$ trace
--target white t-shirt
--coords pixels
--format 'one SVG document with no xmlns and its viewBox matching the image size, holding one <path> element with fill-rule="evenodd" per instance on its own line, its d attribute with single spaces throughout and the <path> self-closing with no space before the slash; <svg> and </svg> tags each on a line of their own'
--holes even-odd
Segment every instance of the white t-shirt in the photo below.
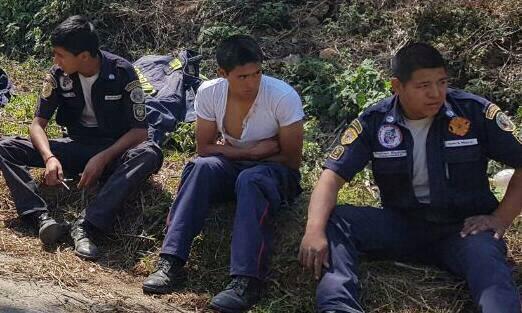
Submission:
<svg viewBox="0 0 522 313">
<path fill-rule="evenodd" d="M 98 73 L 94 75 L 89 77 L 82 76 L 84 75 L 79 74 L 79 78 L 81 83 L 83 95 L 84 95 L 85 105 L 81 117 L 81 124 L 86 127 L 98 127 L 98 125 L 93 106 L 91 94 L 92 86 L 100 74 Z"/>
<path fill-rule="evenodd" d="M 433 121 L 433 117 L 416 120 L 411 120 L 404 118 L 405 123 L 413 138 L 414 145 L 413 148 L 413 178 L 412 182 L 416 198 L 421 203 L 427 204 L 431 203 L 430 196 L 429 175 L 428 170 L 426 148 L 426 140 L 431 125 Z"/>
<path fill-rule="evenodd" d="M 278 134 L 279 127 L 287 126 L 303 119 L 304 115 L 301 99 L 295 90 L 286 83 L 275 78 L 263 75 L 261 81 L 257 96 L 248 113 L 243 121 L 243 128 L 241 137 L 237 139 L 227 134 L 224 129 L 224 120 L 226 109 L 228 89 L 228 81 L 223 78 L 214 79 L 203 83 L 199 88 L 195 100 L 195 109 L 197 116 L 203 119 L 216 122 L 218 130 L 223 136 L 232 146 L 241 147 L 246 147 L 251 146 L 261 140 L 273 137 Z"/>
</svg>

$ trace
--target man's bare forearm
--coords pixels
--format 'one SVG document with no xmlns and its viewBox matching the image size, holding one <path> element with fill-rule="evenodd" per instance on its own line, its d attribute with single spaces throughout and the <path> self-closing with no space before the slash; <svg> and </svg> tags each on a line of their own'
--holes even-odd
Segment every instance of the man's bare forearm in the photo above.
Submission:
<svg viewBox="0 0 522 313">
<path fill-rule="evenodd" d="M 520 169 L 516 169 L 509 183 L 504 197 L 496 211 L 492 214 L 501 219 L 501 220 L 506 226 L 510 225 L 517 216 L 521 213 L 522 207 L 522 168 L 518 168 Z"/>
<path fill-rule="evenodd" d="M 35 118 L 30 126 L 29 133 L 31 141 L 36 150 L 38 150 L 44 161 L 53 155 L 50 149 L 49 140 L 45 131 L 47 125 L 47 121 L 41 118 Z"/>
<path fill-rule="evenodd" d="M 300 165 L 301 163 L 301 159 L 293 159 L 285 155 L 279 153 L 279 154 L 274 155 L 264 159 L 261 161 L 267 161 L 280 163 L 290 168 L 297 170 L 299 170 Z"/>
<path fill-rule="evenodd" d="M 327 222 L 337 202 L 337 195 L 339 190 L 345 182 L 331 170 L 324 170 L 317 183 L 311 196 L 308 212 L 308 218 L 306 228 L 306 233 L 322 232 L 325 230 Z"/>
<path fill-rule="evenodd" d="M 251 158 L 250 154 L 246 148 L 242 148 L 234 147 L 229 145 L 215 144 L 205 144 L 197 147 L 197 153 L 201 156 L 205 156 L 222 155 L 227 158 L 233 160 L 247 160 Z"/>
</svg>

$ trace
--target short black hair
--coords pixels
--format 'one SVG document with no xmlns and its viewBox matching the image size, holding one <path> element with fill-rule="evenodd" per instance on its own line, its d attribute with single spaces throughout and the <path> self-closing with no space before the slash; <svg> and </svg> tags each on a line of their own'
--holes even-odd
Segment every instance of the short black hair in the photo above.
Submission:
<svg viewBox="0 0 522 313">
<path fill-rule="evenodd" d="M 407 45 L 401 48 L 392 59 L 392 75 L 397 78 L 403 83 L 405 83 L 410 80 L 413 72 L 420 69 L 433 68 L 442 68 L 447 69 L 445 61 L 439 51 L 429 44 L 420 42 L 416 42 Z"/>
<path fill-rule="evenodd" d="M 216 57 L 218 66 L 227 72 L 227 73 L 231 71 L 236 67 L 250 63 L 261 63 L 264 59 L 262 51 L 259 45 L 252 37 L 245 35 L 232 35 L 221 42 L 216 50 Z"/>
<path fill-rule="evenodd" d="M 86 18 L 79 15 L 75 15 L 68 18 L 55 28 L 51 34 L 51 43 L 53 47 L 61 47 L 73 54 L 77 55 L 87 50 L 94 58 L 98 54 L 99 44 L 99 39 L 92 23 Z"/>
</svg>

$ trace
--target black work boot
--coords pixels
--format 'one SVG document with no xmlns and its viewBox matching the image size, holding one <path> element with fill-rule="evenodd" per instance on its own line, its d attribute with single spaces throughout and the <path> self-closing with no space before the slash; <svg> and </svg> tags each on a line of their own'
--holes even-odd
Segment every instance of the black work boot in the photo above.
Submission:
<svg viewBox="0 0 522 313">
<path fill-rule="evenodd" d="M 210 308 L 219 312 L 232 313 L 246 312 L 255 304 L 256 304 L 260 297 L 262 282 L 258 279 L 252 277 L 242 276 L 235 276 L 225 289 L 214 297 L 211 301 Z"/>
<path fill-rule="evenodd" d="M 184 281 L 186 274 L 183 268 L 185 262 L 175 256 L 166 254 L 162 254 L 157 264 L 155 271 L 147 277 L 143 283 L 143 291 L 146 293 L 152 293 L 163 294 L 172 292 L 175 289 Z"/>
<path fill-rule="evenodd" d="M 50 245 L 55 243 L 60 237 L 64 235 L 65 229 L 64 225 L 60 224 L 50 217 L 47 211 L 38 211 L 23 217 L 24 220 L 28 222 L 34 227 L 38 230 L 38 234 L 40 239 L 44 245 Z"/>
<path fill-rule="evenodd" d="M 98 256 L 98 250 L 92 239 L 94 235 L 95 231 L 95 227 L 83 218 L 79 218 L 73 225 L 71 229 L 71 236 L 74 241 L 75 250 L 75 254 L 85 259 L 90 260 L 95 260 Z"/>
</svg>

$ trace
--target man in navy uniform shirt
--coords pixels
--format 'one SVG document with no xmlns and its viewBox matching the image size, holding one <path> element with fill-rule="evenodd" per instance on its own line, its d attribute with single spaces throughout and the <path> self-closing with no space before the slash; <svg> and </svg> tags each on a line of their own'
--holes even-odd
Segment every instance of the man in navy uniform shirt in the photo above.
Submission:
<svg viewBox="0 0 522 313">
<path fill-rule="evenodd" d="M 520 213 L 522 206 L 522 142 L 520 133 L 506 115 L 493 103 L 477 96 L 447 87 L 448 77 L 444 60 L 436 49 L 424 43 L 414 43 L 399 50 L 392 63 L 393 76 L 392 83 L 395 94 L 364 111 L 345 131 L 338 146 L 332 151 L 310 200 L 306 231 L 301 244 L 299 255 L 300 263 L 314 271 L 316 279 L 321 279 L 317 288 L 317 308 L 319 312 L 364 312 L 358 298 L 358 283 L 357 264 L 361 253 L 393 259 L 427 262 L 444 268 L 464 278 L 468 284 L 474 303 L 485 313 L 520 313 L 519 295 L 506 260 L 506 244 L 502 238 L 505 231 Z M 380 190 L 383 208 L 336 205 L 338 190 L 371 161 L 374 178 Z M 516 169 L 503 200 L 499 203 L 491 191 L 486 171 L 489 158 L 496 160 Z"/>
<path fill-rule="evenodd" d="M 55 64 L 45 78 L 35 117 L 30 127 L 30 140 L 17 137 L 0 141 L 0 168 L 13 197 L 18 213 L 24 220 L 38 229 L 40 238 L 44 244 L 52 244 L 63 234 L 64 228 L 49 216 L 47 204 L 37 193 L 37 186 L 26 167 L 45 167 L 44 181 L 48 186 L 66 186 L 64 174 L 82 174 L 77 188 L 87 188 L 95 185 L 103 174 L 109 177 L 96 197 L 85 209 L 72 227 L 71 234 L 74 240 L 76 254 L 87 259 L 97 258 L 97 248 L 91 239 L 96 231 L 109 232 L 118 209 L 127 195 L 151 174 L 159 169 L 162 159 L 161 149 L 147 140 L 147 125 L 145 113 L 144 94 L 131 64 L 121 57 L 99 50 L 99 41 L 92 24 L 82 16 L 71 16 L 54 30 L 51 36 Z M 67 137 L 49 140 L 45 130 L 55 111 L 57 123 L 67 129 Z"/>
</svg>

